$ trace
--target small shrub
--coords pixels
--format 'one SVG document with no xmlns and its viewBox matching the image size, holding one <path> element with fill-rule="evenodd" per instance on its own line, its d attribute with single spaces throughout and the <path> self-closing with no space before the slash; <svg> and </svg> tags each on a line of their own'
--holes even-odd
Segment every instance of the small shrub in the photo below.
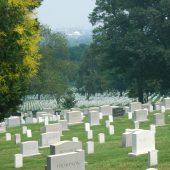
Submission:
<svg viewBox="0 0 170 170">
<path fill-rule="evenodd" d="M 69 109 L 74 107 L 77 102 L 75 98 L 75 95 L 73 91 L 72 90 L 68 90 L 64 96 L 63 96 L 61 100 L 61 104 L 63 107 L 64 108 Z"/>
</svg>

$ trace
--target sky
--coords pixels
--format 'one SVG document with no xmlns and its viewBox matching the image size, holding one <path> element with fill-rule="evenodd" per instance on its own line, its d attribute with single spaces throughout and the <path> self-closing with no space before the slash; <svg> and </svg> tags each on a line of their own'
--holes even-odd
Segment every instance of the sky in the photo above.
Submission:
<svg viewBox="0 0 170 170">
<path fill-rule="evenodd" d="M 88 19 L 89 12 L 90 13 L 91 13 L 95 5 L 95 0 L 44 0 L 42 4 L 37 11 L 39 20 L 42 24 L 46 24 L 50 26 L 51 28 L 55 30 L 57 28 L 75 28 L 73 27 L 84 29 L 91 29 L 92 27 Z"/>
</svg>

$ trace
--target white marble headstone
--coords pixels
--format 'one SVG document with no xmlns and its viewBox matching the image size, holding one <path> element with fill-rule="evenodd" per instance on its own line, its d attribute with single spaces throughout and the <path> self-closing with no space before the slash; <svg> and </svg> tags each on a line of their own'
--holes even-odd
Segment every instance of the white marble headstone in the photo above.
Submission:
<svg viewBox="0 0 170 170">
<path fill-rule="evenodd" d="M 113 135 L 114 133 L 114 127 L 115 126 L 111 125 L 108 127 L 109 133 L 109 135 Z"/>
<path fill-rule="evenodd" d="M 113 122 L 113 116 L 111 115 L 109 115 L 109 121 L 112 122 Z"/>
<path fill-rule="evenodd" d="M 15 154 L 14 157 L 14 166 L 15 168 L 19 168 L 23 167 L 23 155 L 21 154 Z"/>
<path fill-rule="evenodd" d="M 27 137 L 30 138 L 32 137 L 32 133 L 31 129 L 27 129 Z"/>
<path fill-rule="evenodd" d="M 45 126 L 49 124 L 49 120 L 48 116 L 45 116 L 44 123 Z"/>
<path fill-rule="evenodd" d="M 85 131 L 89 131 L 90 129 L 90 123 L 85 123 Z"/>
<path fill-rule="evenodd" d="M 21 143 L 21 135 L 19 134 L 15 134 L 15 143 L 17 144 Z"/>
<path fill-rule="evenodd" d="M 27 126 L 23 126 L 22 129 L 22 134 L 26 134 L 27 132 Z"/>
<path fill-rule="evenodd" d="M 77 150 L 82 149 L 82 142 L 65 141 L 64 141 L 61 141 L 54 144 L 51 144 L 50 147 L 50 154 L 53 155 L 59 154 L 63 153 L 74 152 Z"/>
<path fill-rule="evenodd" d="M 60 141 L 60 132 L 47 132 L 49 133 L 44 133 L 40 135 L 40 142 L 39 140 L 40 147 L 44 148 L 42 147 L 48 147 L 52 144 L 56 143 Z"/>
<path fill-rule="evenodd" d="M 20 153 L 24 156 L 22 157 L 27 157 L 41 154 L 39 152 L 38 145 L 38 141 L 28 141 L 26 142 L 22 142 L 20 146 Z"/>
<path fill-rule="evenodd" d="M 86 141 L 86 146 L 87 154 L 93 154 L 94 152 L 94 142 L 92 141 L 88 141 L 87 143 Z"/>
<path fill-rule="evenodd" d="M 105 143 L 105 134 L 104 133 L 100 133 L 99 135 L 98 133 L 98 140 L 100 144 Z"/>
<path fill-rule="evenodd" d="M 105 121 L 106 128 L 108 128 L 110 125 L 110 121 L 108 120 Z"/>
<path fill-rule="evenodd" d="M 6 133 L 6 141 L 11 141 L 11 133 Z"/>
<path fill-rule="evenodd" d="M 72 141 L 75 142 L 79 142 L 79 141 L 78 137 L 72 137 Z"/>
<path fill-rule="evenodd" d="M 141 130 L 134 132 L 132 135 L 132 153 L 129 153 L 130 156 L 136 156 L 144 154 L 146 154 L 151 150 L 155 150 L 155 135 L 152 131 L 148 130 Z"/>
<path fill-rule="evenodd" d="M 93 132 L 94 131 L 91 130 L 87 131 L 87 139 L 93 139 Z"/>
<path fill-rule="evenodd" d="M 62 154 L 52 155 L 48 156 L 47 161 L 47 170 L 85 170 L 85 155 L 83 150 L 78 150 L 75 152 L 64 153 Z"/>
<path fill-rule="evenodd" d="M 165 106 L 161 106 L 161 113 L 165 113 Z"/>
<path fill-rule="evenodd" d="M 148 165 L 149 167 L 153 166 L 157 166 L 158 164 L 158 150 L 152 150 L 148 152 Z"/>
</svg>

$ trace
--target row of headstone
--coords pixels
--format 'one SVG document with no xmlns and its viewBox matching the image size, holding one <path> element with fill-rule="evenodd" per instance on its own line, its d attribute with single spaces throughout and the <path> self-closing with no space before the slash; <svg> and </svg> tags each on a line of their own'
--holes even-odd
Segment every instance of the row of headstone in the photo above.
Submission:
<svg viewBox="0 0 170 170">
<path fill-rule="evenodd" d="M 20 134 L 16 134 L 14 135 L 15 142 L 17 144 L 21 143 L 21 135 Z M 32 137 L 32 132 L 31 129 L 26 129 L 26 131 L 24 131 L 24 133 L 22 133 L 27 135 L 27 138 L 31 138 Z M 7 133 L 5 134 L 5 139 L 6 139 L 6 141 L 11 141 L 11 133 Z M 25 129 L 24 129 L 25 130 Z"/>
<path fill-rule="evenodd" d="M 60 135 L 62 134 L 62 130 L 60 132 L 58 126 L 56 129 L 56 124 L 48 125 L 50 124 L 46 124 L 41 130 L 40 146 L 45 147 L 50 146 L 50 156 L 48 156 L 47 167 L 48 170 L 51 170 L 58 166 L 58 169 L 62 169 L 64 166 L 64 170 L 68 168 L 69 169 L 76 169 L 78 165 L 81 165 L 79 169 L 83 168 L 85 160 L 83 159 L 84 153 L 81 147 L 74 149 L 73 143 L 71 143 L 71 148 L 67 147 L 64 142 L 60 142 Z M 155 141 L 154 137 L 156 132 L 155 125 L 150 126 L 151 130 L 145 130 L 139 129 L 139 122 L 143 121 L 147 121 L 147 116 L 148 114 L 144 107 L 139 109 L 139 111 L 135 109 L 133 117 L 135 124 L 136 128 L 132 131 L 127 131 L 122 141 L 125 146 L 132 146 L 132 153 L 128 154 L 135 156 L 148 153 L 149 157 L 149 166 L 153 166 L 157 159 L 156 159 Z M 100 116 L 99 111 L 89 111 L 89 123 L 85 123 L 85 129 L 87 132 L 87 138 L 92 140 L 93 136 L 93 132 L 90 128 L 90 126 L 99 125 L 100 120 Z M 38 146 L 36 141 L 31 141 L 22 143 L 21 152 L 22 157 L 30 156 L 39 154 Z M 82 120 L 82 115 L 80 111 L 72 111 L 67 113 L 67 119 L 71 124 L 80 123 Z M 89 140 L 86 144 L 87 153 L 89 154 L 94 153 L 94 142 Z M 109 119 L 106 124 L 106 126 L 114 135 L 114 126 L 109 124 L 113 121 L 113 114 L 109 115 Z M 102 133 L 98 134 L 98 139 L 99 143 L 105 143 L 105 135 Z M 63 129 L 68 130 L 67 121 L 63 120 L 60 124 L 61 129 Z M 58 147 L 56 151 L 55 149 L 59 144 L 64 148 L 61 152 L 58 152 Z M 162 121 L 162 117 L 154 115 L 157 122 Z M 78 138 L 74 137 L 74 141 L 78 142 Z M 80 156 L 82 161 L 78 163 Z M 19 139 L 18 133 L 15 137 Z M 78 160 L 76 155 L 80 155 Z M 29 130 L 24 130 L 24 134 L 26 132 Z M 77 162 L 74 162 L 74 157 L 75 159 Z M 18 157 L 16 155 L 16 160 L 20 155 Z M 26 149 L 30 148 L 29 151 Z M 159 124 L 158 122 L 154 124 Z M 65 149 L 68 151 L 63 151 Z M 148 139 L 149 136 L 149 141 Z M 113 113 L 113 109 L 112 112 Z"/>
<path fill-rule="evenodd" d="M 5 120 L 7 127 L 13 127 L 20 126 L 22 124 L 26 124 L 41 123 L 46 121 L 46 123 L 48 118 L 48 121 L 55 121 L 60 120 L 60 115 L 54 115 L 50 113 L 44 112 L 37 112 L 36 114 L 36 118 L 31 117 L 33 116 L 30 116 L 26 115 L 28 116 L 24 119 L 23 117 L 25 116 L 21 114 L 21 118 L 20 116 L 12 116 L 6 119 Z M 1 131 L 1 127 L 3 127 L 5 126 L 1 126 L 1 123 L 0 125 L 0 133 Z"/>
</svg>

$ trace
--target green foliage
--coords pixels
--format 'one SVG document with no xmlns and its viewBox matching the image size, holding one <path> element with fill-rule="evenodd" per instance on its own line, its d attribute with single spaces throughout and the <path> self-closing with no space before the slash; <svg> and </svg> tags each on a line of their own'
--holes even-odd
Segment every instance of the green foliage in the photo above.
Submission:
<svg viewBox="0 0 170 170">
<path fill-rule="evenodd" d="M 61 100 L 61 104 L 63 108 L 68 109 L 73 108 L 77 102 L 75 98 L 74 92 L 73 91 L 69 89 L 62 98 Z"/>
<path fill-rule="evenodd" d="M 30 77 L 34 76 L 37 72 L 38 69 L 40 56 L 39 53 L 38 43 L 40 39 L 39 30 L 39 24 L 35 17 L 33 10 L 40 5 L 41 1 L 39 0 L 25 0 L 27 1 L 19 0 L 1 0 L 0 5 L 0 50 L 0 106 L 1 110 L 0 111 L 3 116 L 11 111 L 16 110 L 18 105 L 21 103 L 21 98 L 25 93 L 27 86 L 28 81 Z"/>
<path fill-rule="evenodd" d="M 45 26 L 41 26 L 41 30 L 42 40 L 40 44 L 40 52 L 43 57 L 42 58 L 40 62 L 41 63 L 39 71 L 37 76 L 33 78 L 30 82 L 30 87 L 28 93 L 41 95 L 42 94 L 46 94 L 54 96 L 57 100 L 59 103 L 61 96 L 62 96 L 73 81 L 77 67 L 77 65 L 73 62 L 69 60 L 69 50 L 65 36 L 63 34 L 52 31 L 49 27 Z"/>
<path fill-rule="evenodd" d="M 96 57 L 100 58 L 100 68 L 106 73 L 112 75 L 114 80 L 114 75 L 118 75 L 123 76 L 128 88 L 133 92 L 130 94 L 138 95 L 139 101 L 144 102 L 144 95 L 148 95 L 149 92 L 169 91 L 169 83 L 170 79 L 169 74 L 170 53 L 169 52 L 170 42 L 168 38 L 169 36 L 170 24 L 169 20 L 170 10 L 169 12 L 170 4 L 168 0 L 153 1 L 153 0 L 142 1 L 122 0 L 105 0 L 107 1 L 100 0 L 96 1 L 96 6 L 90 16 L 91 23 L 96 26 L 93 32 L 93 36 L 95 49 Z"/>
<path fill-rule="evenodd" d="M 69 47 L 69 54 L 70 60 L 77 61 L 81 61 L 84 54 L 87 49 L 88 49 L 89 45 L 83 44 L 79 44 L 81 45 Z"/>
<path fill-rule="evenodd" d="M 87 98 L 88 100 L 90 96 L 96 94 L 94 93 L 102 92 L 102 84 L 103 86 L 104 82 L 102 82 L 102 76 L 99 74 L 98 69 L 98 64 L 97 59 L 94 54 L 92 50 L 92 46 L 90 46 L 85 52 L 82 58 L 76 79 L 76 86 L 79 92 L 82 94 L 87 96 Z"/>
</svg>

